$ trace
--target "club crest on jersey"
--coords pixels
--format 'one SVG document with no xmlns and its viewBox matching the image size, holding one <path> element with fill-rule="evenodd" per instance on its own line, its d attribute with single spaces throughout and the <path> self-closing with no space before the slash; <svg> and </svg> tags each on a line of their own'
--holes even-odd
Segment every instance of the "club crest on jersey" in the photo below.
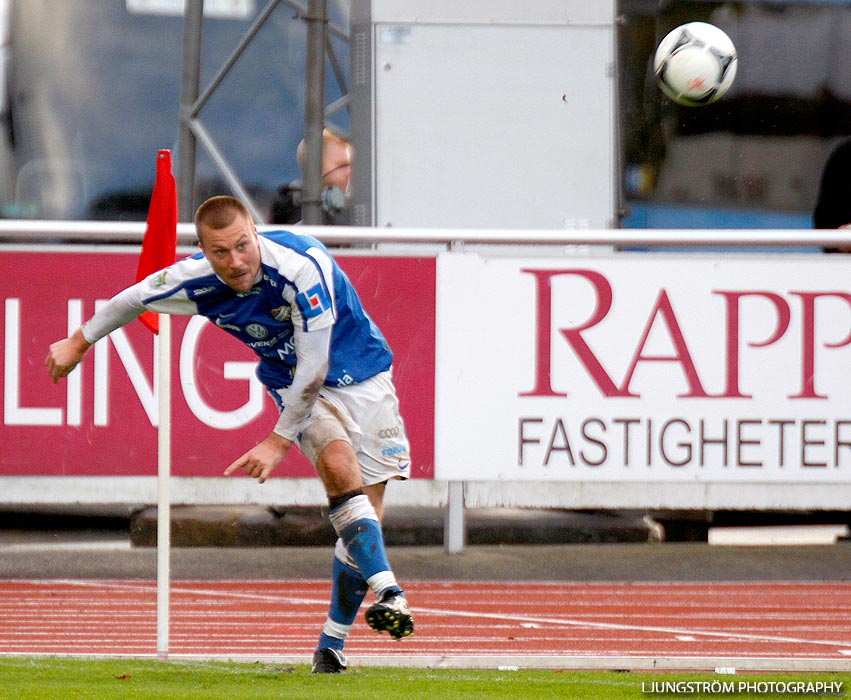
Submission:
<svg viewBox="0 0 851 700">
<path fill-rule="evenodd" d="M 288 305 L 282 305 L 271 310 L 271 314 L 275 320 L 283 322 L 289 321 L 291 317 L 291 307 Z"/>
<path fill-rule="evenodd" d="M 325 290 L 322 285 L 318 283 L 305 292 L 301 292 L 296 296 L 296 300 L 304 317 L 309 319 L 317 316 L 330 309 L 331 305 L 330 300 Z"/>
</svg>

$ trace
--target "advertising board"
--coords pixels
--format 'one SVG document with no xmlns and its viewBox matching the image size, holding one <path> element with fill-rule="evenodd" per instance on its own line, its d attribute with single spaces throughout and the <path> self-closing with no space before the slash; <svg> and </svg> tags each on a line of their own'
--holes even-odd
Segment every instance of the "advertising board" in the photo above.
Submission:
<svg viewBox="0 0 851 700">
<path fill-rule="evenodd" d="M 98 251 L 58 252 L 2 252 L 4 337 L 2 449 L 0 453 L 0 476 L 155 476 L 157 408 L 154 365 L 155 337 L 137 322 L 117 331 L 93 347 L 69 379 L 54 386 L 43 363 L 50 343 L 67 335 L 94 312 L 96 306 L 133 281 L 139 253 Z M 254 375 L 254 356 L 249 350 L 201 317 L 172 317 L 172 472 L 175 477 L 220 476 L 226 466 L 270 432 L 278 411 Z M 434 258 L 351 256 L 338 259 L 358 289 L 367 310 L 385 334 L 395 355 L 394 374 L 411 440 L 414 477 L 433 477 Z M 279 469 L 282 476 L 313 477 L 313 468 L 295 449 Z"/>
<path fill-rule="evenodd" d="M 573 258 L 515 258 L 448 253 L 438 258 L 437 313 L 437 478 L 462 480 L 660 482 L 851 482 L 851 291 L 845 266 L 822 256 L 781 255 L 695 256 L 630 254 Z"/>
</svg>

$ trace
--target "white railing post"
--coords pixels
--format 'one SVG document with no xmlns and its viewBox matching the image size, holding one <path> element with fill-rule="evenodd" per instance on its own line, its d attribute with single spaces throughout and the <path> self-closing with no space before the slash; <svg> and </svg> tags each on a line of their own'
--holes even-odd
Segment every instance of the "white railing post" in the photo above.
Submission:
<svg viewBox="0 0 851 700">
<path fill-rule="evenodd" d="M 448 482 L 447 501 L 444 517 L 444 551 L 449 554 L 461 553 L 464 549 L 466 537 L 464 492 L 464 483 L 459 481 Z"/>
</svg>

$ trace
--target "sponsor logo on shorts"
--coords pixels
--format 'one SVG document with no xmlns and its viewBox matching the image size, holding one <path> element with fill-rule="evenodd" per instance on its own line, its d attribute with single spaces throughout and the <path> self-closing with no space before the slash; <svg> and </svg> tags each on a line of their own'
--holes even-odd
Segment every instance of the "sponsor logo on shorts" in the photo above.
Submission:
<svg viewBox="0 0 851 700">
<path fill-rule="evenodd" d="M 400 454 L 407 454 L 408 448 L 403 445 L 393 445 L 382 449 L 381 454 L 382 456 L 387 457 Z"/>
<path fill-rule="evenodd" d="M 391 438 L 400 436 L 401 430 L 399 426 L 394 426 L 394 427 L 382 429 L 378 431 L 378 436 L 382 438 Z"/>
</svg>

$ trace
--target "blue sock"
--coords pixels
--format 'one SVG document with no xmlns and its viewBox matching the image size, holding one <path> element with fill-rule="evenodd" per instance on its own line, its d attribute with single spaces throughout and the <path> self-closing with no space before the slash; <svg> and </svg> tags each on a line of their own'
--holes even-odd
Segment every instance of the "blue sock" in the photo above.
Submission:
<svg viewBox="0 0 851 700">
<path fill-rule="evenodd" d="M 400 590 L 386 555 L 381 526 L 366 495 L 358 494 L 330 511 L 330 520 L 353 562 L 371 589 L 378 595 L 388 590 Z"/>
<path fill-rule="evenodd" d="M 363 577 L 367 581 L 377 573 L 390 571 L 390 566 L 386 554 L 383 541 L 383 535 L 378 521 L 369 519 L 363 519 L 352 523 L 341 532 L 340 536 L 352 558 L 360 569 Z"/>
<path fill-rule="evenodd" d="M 359 572 L 343 563 L 335 555 L 332 572 L 332 589 L 330 607 L 325 627 L 320 635 L 317 648 L 332 648 L 342 651 L 345 643 L 345 636 L 354 621 L 360 606 L 369 588 L 364 579 Z M 332 635 L 328 632 L 334 632 L 342 637 Z"/>
</svg>

